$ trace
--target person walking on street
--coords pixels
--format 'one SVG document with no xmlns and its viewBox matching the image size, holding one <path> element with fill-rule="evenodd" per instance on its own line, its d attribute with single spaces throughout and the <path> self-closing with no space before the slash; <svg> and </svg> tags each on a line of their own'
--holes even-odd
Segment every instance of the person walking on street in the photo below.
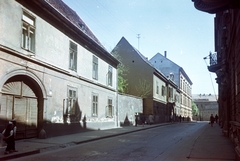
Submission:
<svg viewBox="0 0 240 161">
<path fill-rule="evenodd" d="M 213 114 L 211 114 L 210 119 L 210 123 L 212 128 L 213 127 L 214 119 L 215 121 Z"/>
<path fill-rule="evenodd" d="M 135 117 L 135 126 L 137 126 L 138 118 L 138 114 L 136 112 Z"/>
<path fill-rule="evenodd" d="M 218 115 L 216 113 L 215 118 L 216 123 L 218 123 Z"/>
<path fill-rule="evenodd" d="M 15 149 L 15 145 L 16 133 L 17 128 L 16 125 L 16 119 L 14 119 L 11 121 L 13 124 L 13 142 L 12 151 L 15 152 L 19 152 Z"/>
<path fill-rule="evenodd" d="M 143 128 L 144 127 L 145 121 L 145 115 L 143 114 L 142 113 L 140 117 L 142 124 Z"/>
<path fill-rule="evenodd" d="M 14 139 L 13 134 L 14 136 L 13 131 L 13 123 L 9 121 L 9 122 L 5 130 L 2 132 L 4 141 L 6 142 L 7 146 L 5 150 L 4 154 L 8 154 L 12 152 Z"/>
<path fill-rule="evenodd" d="M 151 113 L 149 116 L 149 123 L 150 125 L 154 123 L 154 117 Z"/>
</svg>

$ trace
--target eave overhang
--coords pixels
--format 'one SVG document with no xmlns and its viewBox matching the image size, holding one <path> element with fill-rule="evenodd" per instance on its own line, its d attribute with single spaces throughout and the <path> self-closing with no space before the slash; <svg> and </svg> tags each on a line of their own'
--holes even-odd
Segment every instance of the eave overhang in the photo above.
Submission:
<svg viewBox="0 0 240 161">
<path fill-rule="evenodd" d="M 76 39 L 80 42 L 82 46 L 108 61 L 109 61 L 112 66 L 117 67 L 117 66 L 120 62 L 116 59 L 105 49 L 90 37 L 87 35 L 82 31 L 68 19 L 61 15 L 57 10 L 47 3 L 47 0 L 35 0 L 31 1 L 27 0 L 15 0 L 25 7 L 31 10 L 40 17 L 44 19 L 56 27 L 60 29 L 63 33 L 68 34 L 69 34 L 70 37 L 74 37 Z"/>
<path fill-rule="evenodd" d="M 239 10 L 240 6 L 240 1 L 238 0 L 192 0 L 194 3 L 195 8 L 201 11 L 206 12 L 213 14 L 219 12 L 229 9 L 233 9 L 238 8 Z"/>
</svg>

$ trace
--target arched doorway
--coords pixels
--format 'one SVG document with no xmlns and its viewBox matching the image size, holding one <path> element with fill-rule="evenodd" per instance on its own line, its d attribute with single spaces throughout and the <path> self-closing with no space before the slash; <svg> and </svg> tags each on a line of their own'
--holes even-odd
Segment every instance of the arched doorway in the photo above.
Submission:
<svg viewBox="0 0 240 161">
<path fill-rule="evenodd" d="M 39 123 L 42 118 L 43 114 L 43 99 L 41 90 L 39 86 L 36 81 L 30 77 L 26 75 L 15 75 L 10 78 L 6 81 L 2 87 L 1 104 L 1 114 L 3 118 L 7 121 L 16 118 L 17 122 L 17 139 L 30 138 L 38 136 L 39 127 Z"/>
</svg>

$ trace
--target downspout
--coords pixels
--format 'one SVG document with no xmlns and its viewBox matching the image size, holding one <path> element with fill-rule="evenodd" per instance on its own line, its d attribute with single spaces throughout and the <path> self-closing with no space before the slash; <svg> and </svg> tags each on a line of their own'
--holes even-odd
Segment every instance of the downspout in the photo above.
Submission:
<svg viewBox="0 0 240 161">
<path fill-rule="evenodd" d="M 119 102 L 118 95 L 119 97 L 118 90 L 118 70 L 116 67 L 116 78 L 115 76 L 116 80 L 116 126 L 119 127 L 119 113 L 118 108 Z"/>
</svg>

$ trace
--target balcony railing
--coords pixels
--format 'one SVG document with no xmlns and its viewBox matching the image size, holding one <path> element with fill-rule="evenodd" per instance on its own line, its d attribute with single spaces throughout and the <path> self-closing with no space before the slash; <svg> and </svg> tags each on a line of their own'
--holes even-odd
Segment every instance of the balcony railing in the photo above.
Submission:
<svg viewBox="0 0 240 161">
<path fill-rule="evenodd" d="M 214 54 L 210 53 L 209 56 L 210 62 L 210 66 L 218 64 L 217 63 L 217 53 L 212 53 Z"/>
<path fill-rule="evenodd" d="M 204 60 L 209 59 L 209 60 L 208 64 L 209 62 L 208 69 L 210 72 L 215 72 L 219 69 L 221 68 L 221 59 L 220 55 L 216 54 L 218 53 L 213 53 L 209 52 L 211 53 L 206 57 L 204 57 Z"/>
<path fill-rule="evenodd" d="M 218 57 L 217 53 L 212 54 L 210 51 L 210 54 L 202 59 L 205 59 L 203 60 L 209 59 L 209 62 L 206 62 L 207 65 L 210 66 L 216 65 L 218 62 Z"/>
</svg>

